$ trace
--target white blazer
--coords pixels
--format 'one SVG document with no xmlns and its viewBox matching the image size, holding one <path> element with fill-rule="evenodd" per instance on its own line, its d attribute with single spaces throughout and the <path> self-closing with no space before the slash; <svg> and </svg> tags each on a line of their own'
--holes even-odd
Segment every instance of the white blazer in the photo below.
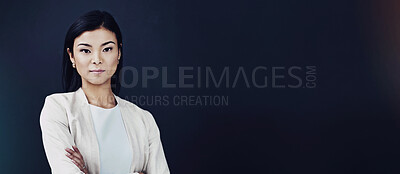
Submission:
<svg viewBox="0 0 400 174">
<path fill-rule="evenodd" d="M 98 143 L 88 101 L 82 88 L 80 88 L 74 92 L 52 94 L 46 97 L 40 116 L 40 124 L 45 152 L 53 174 L 72 174 L 83 173 L 66 155 L 65 148 L 72 148 L 72 145 L 76 145 L 83 157 L 90 174 L 100 174 L 100 159 Z M 119 105 L 122 116 L 129 140 L 131 142 L 133 151 L 133 158 L 130 170 L 131 173 L 138 172 L 144 172 L 147 174 L 168 174 L 170 173 L 164 153 L 160 137 L 160 133 L 157 125 L 151 113 L 126 100 L 122 99 L 114 94 L 115 98 Z"/>
</svg>

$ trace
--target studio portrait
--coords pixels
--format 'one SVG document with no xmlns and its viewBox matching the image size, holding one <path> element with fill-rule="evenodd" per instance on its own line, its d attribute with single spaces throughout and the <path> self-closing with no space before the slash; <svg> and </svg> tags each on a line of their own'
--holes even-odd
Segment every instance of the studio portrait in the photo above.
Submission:
<svg viewBox="0 0 400 174">
<path fill-rule="evenodd" d="M 247 0 L 149 0 L 79 1 L 75 0 L 0 1 L 0 114 L 0 153 L 0 173 L 11 174 L 232 174 L 240 173 L 253 174 L 398 174 L 400 159 L 400 1 L 358 0 L 265 0 L 261 1 Z"/>
</svg>

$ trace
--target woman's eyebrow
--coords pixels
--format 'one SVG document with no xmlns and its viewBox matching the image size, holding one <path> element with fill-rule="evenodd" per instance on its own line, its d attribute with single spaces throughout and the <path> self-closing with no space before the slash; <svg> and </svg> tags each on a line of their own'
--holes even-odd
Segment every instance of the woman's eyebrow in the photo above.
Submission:
<svg viewBox="0 0 400 174">
<path fill-rule="evenodd" d="M 110 43 L 116 44 L 112 41 L 109 41 L 104 43 L 100 46 L 104 46 Z"/>
<path fill-rule="evenodd" d="M 115 42 L 111 41 L 107 41 L 109 42 L 106 42 L 100 45 L 103 46 L 104 46 L 111 43 L 115 44 Z M 93 47 L 89 44 L 85 43 L 81 43 L 76 46 L 84 45 L 83 46 Z"/>
<path fill-rule="evenodd" d="M 93 47 L 89 44 L 85 43 L 81 43 L 77 45 L 77 47 L 81 45 L 91 47 Z"/>
</svg>

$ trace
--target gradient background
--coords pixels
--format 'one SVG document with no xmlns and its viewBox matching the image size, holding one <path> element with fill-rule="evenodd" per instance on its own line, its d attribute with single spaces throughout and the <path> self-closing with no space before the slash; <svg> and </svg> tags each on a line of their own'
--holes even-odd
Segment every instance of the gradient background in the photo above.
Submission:
<svg viewBox="0 0 400 174">
<path fill-rule="evenodd" d="M 0 146 L 0 173 L 51 173 L 43 148 L 39 123 L 39 115 L 47 95 L 62 91 L 61 80 L 61 60 L 65 35 L 68 28 L 77 17 L 88 11 L 95 9 L 106 10 L 114 16 L 122 31 L 124 42 L 124 65 L 138 67 L 149 66 L 175 68 L 179 66 L 210 66 L 217 71 L 226 66 L 234 68 L 242 66 L 250 70 L 256 66 L 283 67 L 312 65 L 317 67 L 317 89 L 246 88 L 243 82 L 235 88 L 221 88 L 169 89 L 162 88 L 159 81 L 152 81 L 148 88 L 121 89 L 120 96 L 145 95 L 229 95 L 229 106 L 220 107 L 204 106 L 141 106 L 152 112 L 160 128 L 164 149 L 171 172 L 175 174 L 224 173 L 329 173 L 335 174 L 360 173 L 399 173 L 400 153 L 400 111 L 397 106 L 400 101 L 400 20 L 399 3 L 394 0 L 384 2 L 353 0 L 312 0 L 298 1 L 292 0 L 234 1 L 222 0 L 215 1 L 205 0 L 138 0 L 128 1 L 0 1 L 0 54 L 1 58 L 0 69 L 0 136 L 2 140 Z"/>
</svg>

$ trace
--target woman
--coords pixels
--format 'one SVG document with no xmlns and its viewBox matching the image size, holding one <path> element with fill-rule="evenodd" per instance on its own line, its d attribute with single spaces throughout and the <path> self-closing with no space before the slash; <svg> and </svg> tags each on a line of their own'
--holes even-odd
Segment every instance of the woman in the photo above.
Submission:
<svg viewBox="0 0 400 174">
<path fill-rule="evenodd" d="M 151 113 L 138 107 L 134 104 L 117 96 L 120 88 L 120 80 L 118 75 L 122 66 L 122 36 L 118 25 L 109 13 L 95 10 L 87 13 L 77 19 L 68 30 L 65 40 L 63 62 L 63 86 L 66 93 L 58 93 L 47 96 L 40 116 L 43 144 L 52 172 L 56 174 L 69 174 L 82 173 L 89 174 L 123 173 L 170 174 L 162 145 L 158 127 Z"/>
</svg>

